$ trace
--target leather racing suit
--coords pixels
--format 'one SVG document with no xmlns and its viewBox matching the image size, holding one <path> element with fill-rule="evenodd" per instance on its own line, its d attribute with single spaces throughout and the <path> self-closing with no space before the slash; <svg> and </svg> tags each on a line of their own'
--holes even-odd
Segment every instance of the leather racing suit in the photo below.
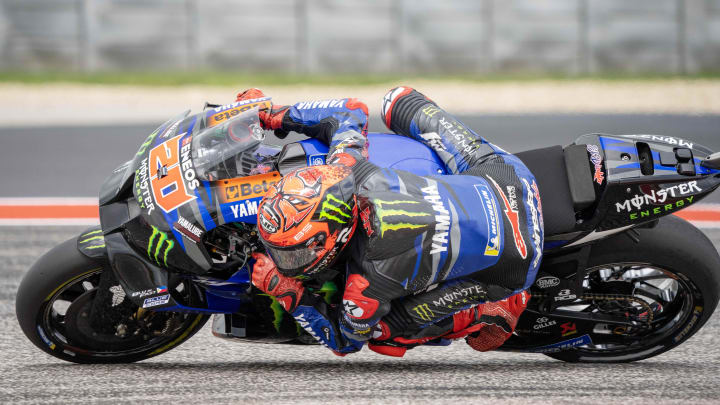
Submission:
<svg viewBox="0 0 720 405">
<path fill-rule="evenodd" d="M 379 167 L 367 161 L 367 107 L 355 99 L 342 99 L 300 103 L 275 109 L 262 120 L 270 129 L 303 133 L 329 144 L 327 164 L 342 164 L 351 168 L 355 179 L 360 223 L 346 250 L 346 281 L 342 308 L 333 310 L 319 297 L 305 291 L 291 312 L 300 325 L 323 344 L 340 354 L 357 351 L 370 338 L 404 337 L 410 343 L 450 334 L 481 320 L 481 314 L 471 310 L 485 303 L 498 301 L 529 288 L 534 280 L 541 260 L 543 240 L 542 210 L 536 182 L 532 174 L 519 159 L 485 140 L 423 95 L 409 88 L 400 87 L 390 91 L 383 101 L 383 120 L 392 131 L 419 141 L 434 149 L 452 175 L 420 176 L 403 171 Z M 503 329 L 512 331 L 514 324 Z"/>
</svg>

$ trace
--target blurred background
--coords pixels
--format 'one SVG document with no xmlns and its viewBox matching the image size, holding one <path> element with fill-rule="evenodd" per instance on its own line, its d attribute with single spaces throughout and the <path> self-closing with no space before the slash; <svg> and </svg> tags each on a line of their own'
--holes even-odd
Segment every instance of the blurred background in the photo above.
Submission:
<svg viewBox="0 0 720 405">
<path fill-rule="evenodd" d="M 127 159 L 151 130 L 188 107 L 198 112 L 206 101 L 221 104 L 233 101 L 237 91 L 259 86 L 279 104 L 336 97 L 358 97 L 369 105 L 371 131 L 386 131 L 377 116 L 383 94 L 400 83 L 419 89 L 487 138 L 512 151 L 572 142 L 578 135 L 591 132 L 660 134 L 685 138 L 720 150 L 720 0 L 365 0 L 0 0 L 0 173 L 0 196 L 95 196 L 100 183 L 113 167 Z M 37 169 L 29 173 L 23 168 L 32 149 Z"/>
<path fill-rule="evenodd" d="M 696 73 L 720 70 L 720 2 L 713 0 L 400 0 L 342 1 L 322 0 L 150 0 L 3 0 L 0 12 L 0 69 L 11 70 L 117 71 L 128 70 L 222 70 L 286 74 L 329 74 L 348 73 L 375 74 L 471 74 L 531 72 L 580 74 L 635 72 L 654 73 Z"/>
</svg>

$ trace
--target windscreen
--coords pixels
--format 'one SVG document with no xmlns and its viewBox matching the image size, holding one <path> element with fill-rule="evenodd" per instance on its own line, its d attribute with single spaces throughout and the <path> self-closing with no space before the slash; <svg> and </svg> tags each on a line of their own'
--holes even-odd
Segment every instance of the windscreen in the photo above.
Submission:
<svg viewBox="0 0 720 405">
<path fill-rule="evenodd" d="M 260 145 L 264 137 L 264 131 L 261 126 L 258 115 L 258 108 L 253 108 L 238 115 L 218 125 L 205 129 L 193 137 L 192 144 L 192 158 L 199 180 L 214 181 L 233 178 L 245 175 L 242 163 L 242 155 L 254 152 Z"/>
</svg>

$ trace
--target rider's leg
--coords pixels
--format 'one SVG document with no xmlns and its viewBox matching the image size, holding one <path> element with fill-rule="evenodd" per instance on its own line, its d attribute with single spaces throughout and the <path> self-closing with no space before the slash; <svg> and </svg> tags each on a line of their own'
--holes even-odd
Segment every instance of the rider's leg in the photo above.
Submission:
<svg viewBox="0 0 720 405">
<path fill-rule="evenodd" d="M 398 87 L 389 91 L 383 99 L 381 117 L 388 128 L 393 132 L 407 136 L 422 142 L 434 150 L 443 161 L 450 172 L 454 174 L 461 173 L 497 153 L 505 153 L 500 149 L 489 143 L 453 116 L 422 94 L 409 87 Z"/>
<path fill-rule="evenodd" d="M 399 87 L 390 91 L 383 100 L 382 119 L 392 131 L 419 140 L 434 150 L 453 174 L 461 173 L 483 178 L 489 183 L 498 203 L 499 216 L 503 219 L 504 241 L 500 259 L 495 266 L 478 272 L 475 278 L 484 282 L 486 287 L 501 286 L 518 293 L 528 288 L 534 280 L 542 256 L 543 234 L 543 222 L 539 192 L 533 175 L 519 159 L 496 146 L 489 143 L 422 94 L 408 87 Z M 431 304 L 438 300 L 430 298 L 433 291 L 407 299 L 404 310 L 411 317 L 415 307 L 422 304 L 432 308 Z M 439 325 L 448 329 L 446 321 L 429 328 L 419 336 L 437 335 L 438 331 L 433 329 Z M 474 336 L 475 348 L 487 347 L 489 344 L 480 344 Z M 386 318 L 392 323 L 394 309 Z M 484 333 L 490 333 L 493 328 L 485 328 Z M 487 301 L 491 302 L 506 296 L 493 299 L 488 297 Z M 490 304 L 487 310 L 498 309 Z M 416 319 L 415 326 L 422 326 Z M 479 331 L 474 335 L 482 335 Z"/>
<path fill-rule="evenodd" d="M 432 341 L 442 339 L 453 339 L 466 338 L 467 343 L 474 349 L 480 351 L 486 351 L 493 350 L 502 345 L 513 333 L 520 315 L 524 310 L 530 298 L 527 292 L 523 291 L 498 301 L 478 304 L 457 312 L 429 325 L 420 325 L 400 318 L 411 316 L 417 310 L 426 320 L 432 312 L 428 303 L 402 303 L 397 306 L 381 321 L 374 338 L 369 344 L 370 349 L 379 353 L 394 356 L 402 356 L 407 349 Z M 411 309 L 408 315 L 408 309 L 409 305 L 414 305 Z"/>
</svg>

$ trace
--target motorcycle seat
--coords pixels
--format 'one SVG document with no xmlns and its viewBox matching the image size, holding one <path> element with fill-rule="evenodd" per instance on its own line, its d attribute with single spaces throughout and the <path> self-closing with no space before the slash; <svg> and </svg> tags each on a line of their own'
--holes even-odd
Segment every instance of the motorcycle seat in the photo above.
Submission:
<svg viewBox="0 0 720 405">
<path fill-rule="evenodd" d="M 568 173 L 566 160 L 577 161 L 575 150 L 568 148 L 565 152 L 561 146 L 557 145 L 549 147 L 521 152 L 515 154 L 530 170 L 534 175 L 538 184 L 543 210 L 545 236 L 573 232 L 576 225 L 575 210 L 581 205 L 585 205 L 587 201 L 573 201 L 578 199 L 576 190 L 574 200 Z M 581 182 L 592 181 L 588 166 L 587 170 L 588 174 L 586 179 L 581 168 L 579 176 L 573 174 L 573 182 Z M 574 189 L 584 188 L 576 185 Z M 566 152 L 572 152 L 571 156 Z"/>
</svg>

